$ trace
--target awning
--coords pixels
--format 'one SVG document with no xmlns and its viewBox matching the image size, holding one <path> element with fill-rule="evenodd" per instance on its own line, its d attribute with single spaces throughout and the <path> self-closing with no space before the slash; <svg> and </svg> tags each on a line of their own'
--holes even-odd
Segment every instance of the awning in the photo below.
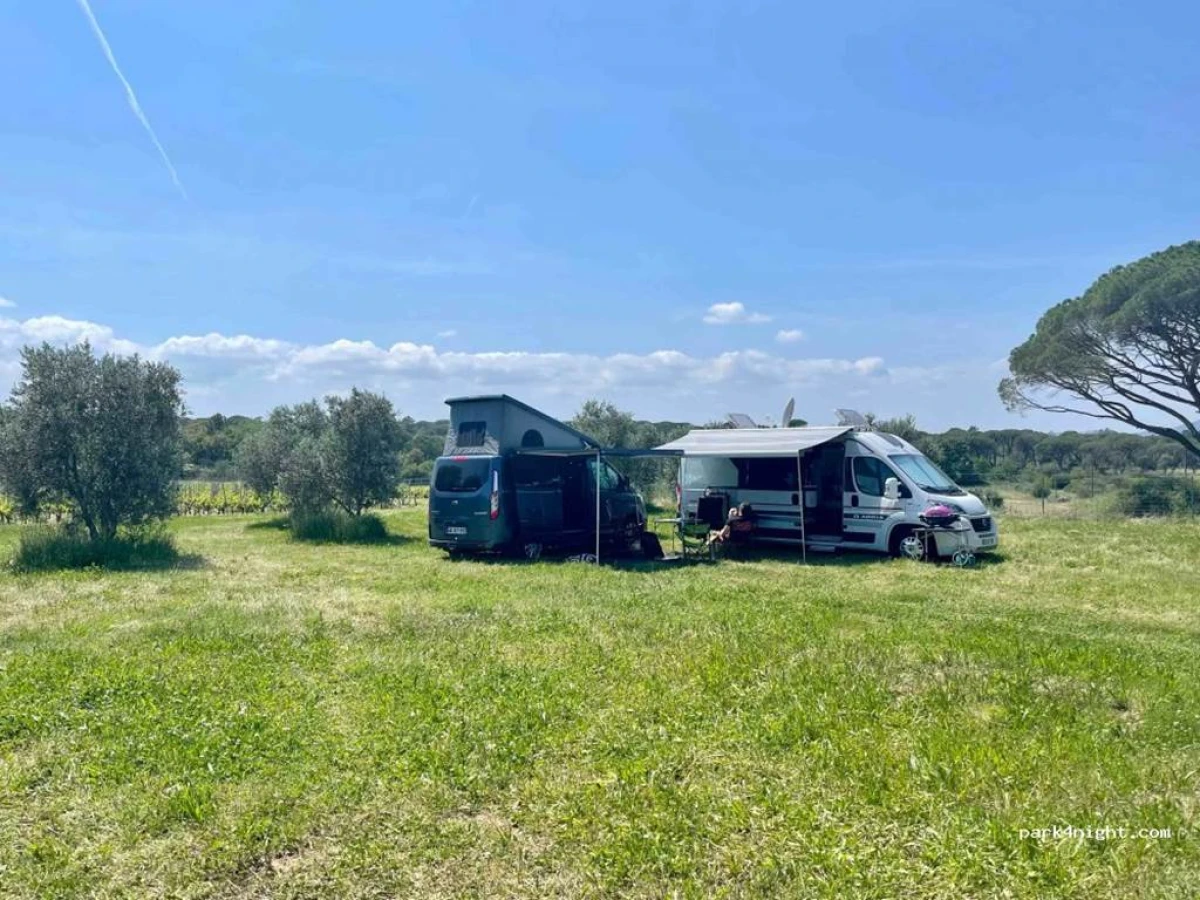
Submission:
<svg viewBox="0 0 1200 900">
<path fill-rule="evenodd" d="M 680 450 L 657 448 L 647 449 L 606 448 L 565 449 L 561 450 L 548 448 L 520 448 L 514 451 L 515 455 L 549 457 L 594 457 L 598 454 L 605 458 L 677 458 L 683 456 L 684 452 Z"/>
<path fill-rule="evenodd" d="M 809 449 L 836 439 L 852 431 L 852 427 L 830 426 L 818 426 L 799 428 L 711 429 L 692 430 L 685 436 L 656 448 L 665 451 L 682 451 L 685 458 L 700 457 L 768 457 L 795 456 Z"/>
</svg>

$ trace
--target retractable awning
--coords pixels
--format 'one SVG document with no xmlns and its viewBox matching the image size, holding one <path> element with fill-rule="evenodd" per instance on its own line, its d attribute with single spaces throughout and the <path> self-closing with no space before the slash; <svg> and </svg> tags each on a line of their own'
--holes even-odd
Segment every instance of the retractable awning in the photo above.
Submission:
<svg viewBox="0 0 1200 900">
<path fill-rule="evenodd" d="M 581 449 L 572 449 L 522 448 L 515 451 L 518 455 L 542 457 L 586 457 L 598 460 L 611 457 L 624 458 L 664 457 L 671 458 L 680 458 L 685 454 L 680 450 L 664 448 L 644 449 L 605 448 L 597 446 L 593 448 Z M 600 560 L 601 502 L 602 492 L 600 488 L 600 468 L 597 463 L 594 474 L 595 482 L 595 513 L 594 554 L 597 565 Z"/>
<path fill-rule="evenodd" d="M 661 451 L 681 451 L 684 457 L 769 457 L 794 456 L 814 447 L 834 440 L 852 431 L 852 427 L 830 426 L 799 428 L 709 429 L 694 430 L 680 438 L 655 448 Z"/>
<path fill-rule="evenodd" d="M 550 457 L 594 457 L 599 455 L 605 458 L 675 458 L 683 456 L 684 452 L 680 450 L 658 448 L 650 449 L 600 448 L 572 449 L 565 450 L 541 448 L 521 448 L 513 451 L 516 455 Z"/>
</svg>

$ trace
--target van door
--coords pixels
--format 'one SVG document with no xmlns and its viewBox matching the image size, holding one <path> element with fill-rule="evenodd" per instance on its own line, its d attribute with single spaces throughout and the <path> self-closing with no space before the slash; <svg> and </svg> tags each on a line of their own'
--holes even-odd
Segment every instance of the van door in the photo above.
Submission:
<svg viewBox="0 0 1200 900">
<path fill-rule="evenodd" d="M 506 543 L 511 534 L 500 503 L 502 467 L 500 457 L 479 455 L 443 457 L 436 460 L 431 484 L 429 526 L 430 541 L 439 546 L 469 549 L 494 549 Z"/>
<path fill-rule="evenodd" d="M 849 543 L 862 546 L 866 549 L 885 550 L 892 517 L 904 514 L 898 503 L 884 499 L 884 487 L 888 478 L 898 477 L 887 463 L 875 456 L 858 455 L 846 457 L 846 504 L 844 510 L 843 539 Z"/>
</svg>

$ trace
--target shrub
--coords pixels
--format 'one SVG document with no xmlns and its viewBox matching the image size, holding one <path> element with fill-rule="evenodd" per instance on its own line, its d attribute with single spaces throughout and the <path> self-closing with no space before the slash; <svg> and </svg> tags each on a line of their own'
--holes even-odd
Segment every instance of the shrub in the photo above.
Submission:
<svg viewBox="0 0 1200 900">
<path fill-rule="evenodd" d="M 84 533 L 74 529 L 39 527 L 24 531 L 10 567 L 19 572 L 45 571 L 97 567 L 111 569 L 136 569 L 168 566 L 178 561 L 179 554 L 172 538 L 160 529 L 147 529 L 121 532 L 114 536 L 91 539 Z"/>
<path fill-rule="evenodd" d="M 1117 494 L 1116 509 L 1120 514 L 1131 517 L 1174 515 L 1184 515 L 1200 511 L 1200 489 L 1191 479 L 1175 476 L 1162 475 L 1132 478 Z"/>
<path fill-rule="evenodd" d="M 386 526 L 378 516 L 371 514 L 352 516 L 340 511 L 322 511 L 324 512 L 294 513 L 290 518 L 290 529 L 294 538 L 306 541 L 336 543 L 375 543 L 387 541 L 388 536 Z"/>
</svg>

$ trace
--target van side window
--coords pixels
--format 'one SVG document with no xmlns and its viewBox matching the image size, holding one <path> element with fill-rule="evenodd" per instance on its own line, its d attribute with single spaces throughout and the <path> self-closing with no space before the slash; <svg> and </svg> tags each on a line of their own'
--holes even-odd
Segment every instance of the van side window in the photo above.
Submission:
<svg viewBox="0 0 1200 900">
<path fill-rule="evenodd" d="M 737 458 L 732 460 L 738 471 L 738 488 L 749 490 L 774 491 L 783 491 L 796 492 L 798 482 L 798 466 L 795 457 L 774 458 L 768 457 L 751 457 L 747 458 Z"/>
<path fill-rule="evenodd" d="M 486 429 L 486 421 L 465 421 L 458 424 L 456 443 L 458 447 L 481 447 L 485 445 Z"/>
<path fill-rule="evenodd" d="M 872 457 L 854 457 L 854 474 L 858 489 L 861 493 L 871 496 L 883 496 L 885 483 L 888 478 L 896 477 L 894 471 L 880 460 Z"/>
<path fill-rule="evenodd" d="M 614 491 L 618 489 L 620 481 L 620 475 L 608 463 L 603 463 L 600 472 L 600 487 L 601 491 Z M 596 460 L 593 458 L 588 458 L 588 470 L 590 483 L 594 486 L 596 475 Z"/>
<path fill-rule="evenodd" d="M 515 456 L 509 461 L 514 486 L 518 488 L 561 488 L 563 480 L 562 474 L 563 460 L 559 458 L 530 456 Z"/>
</svg>

